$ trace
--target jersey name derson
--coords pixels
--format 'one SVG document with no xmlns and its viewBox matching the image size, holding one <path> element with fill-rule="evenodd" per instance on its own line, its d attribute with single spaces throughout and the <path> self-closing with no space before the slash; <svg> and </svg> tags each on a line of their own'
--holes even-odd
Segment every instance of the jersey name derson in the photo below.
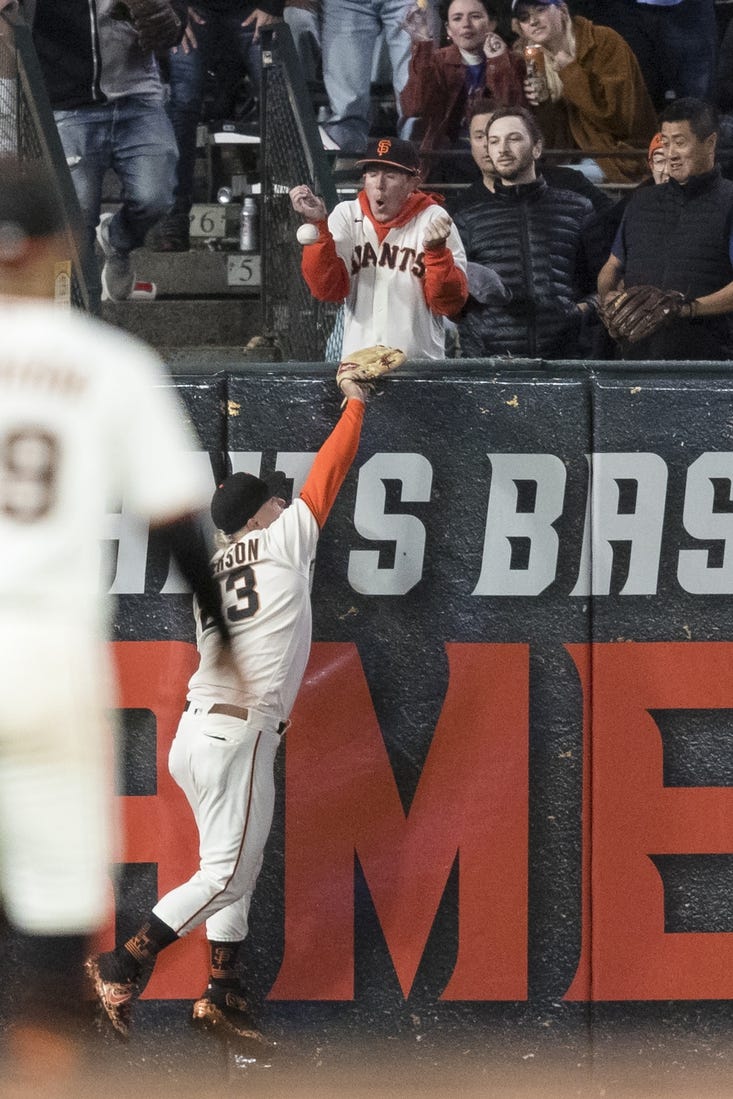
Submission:
<svg viewBox="0 0 733 1099">
<path fill-rule="evenodd" d="M 189 698 L 196 703 L 225 702 L 257 710 L 280 720 L 288 716 L 293 706 L 308 659 L 311 640 L 310 578 L 319 534 L 318 523 L 303 499 L 296 499 L 269 528 L 250 532 L 215 554 L 212 560 L 212 571 L 221 584 L 224 612 L 232 637 L 233 653 L 246 685 L 246 694 L 215 667 L 215 628 L 203 620 L 199 608 L 195 606 L 197 643 L 201 656 L 200 666 L 189 682 Z"/>
</svg>

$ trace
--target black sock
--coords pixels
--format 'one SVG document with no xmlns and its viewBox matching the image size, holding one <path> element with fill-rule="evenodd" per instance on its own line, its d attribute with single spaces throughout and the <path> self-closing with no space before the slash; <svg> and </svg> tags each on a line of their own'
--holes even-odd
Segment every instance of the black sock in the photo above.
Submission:
<svg viewBox="0 0 733 1099">
<path fill-rule="evenodd" d="M 152 969 L 157 955 L 166 947 L 178 939 L 178 934 L 151 912 L 148 919 L 135 934 L 122 945 L 116 948 L 111 963 L 116 973 L 103 972 L 103 976 L 108 980 L 127 981 L 134 980 L 146 969 Z"/>
<path fill-rule="evenodd" d="M 210 940 L 210 984 L 221 987 L 238 988 L 240 984 L 236 969 L 239 951 L 242 945 L 242 941 L 232 942 L 222 942 Z"/>
</svg>

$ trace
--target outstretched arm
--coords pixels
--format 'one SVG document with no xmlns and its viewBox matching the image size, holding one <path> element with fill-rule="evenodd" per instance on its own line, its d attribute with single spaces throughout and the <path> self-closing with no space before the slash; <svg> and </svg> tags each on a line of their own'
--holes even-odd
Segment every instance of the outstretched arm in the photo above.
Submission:
<svg viewBox="0 0 733 1099">
<path fill-rule="evenodd" d="M 341 388 L 347 398 L 347 404 L 335 427 L 318 452 L 300 495 L 314 516 L 320 528 L 324 525 L 350 467 L 357 453 L 365 409 L 364 392 L 357 383 L 347 379 L 341 383 Z"/>
</svg>

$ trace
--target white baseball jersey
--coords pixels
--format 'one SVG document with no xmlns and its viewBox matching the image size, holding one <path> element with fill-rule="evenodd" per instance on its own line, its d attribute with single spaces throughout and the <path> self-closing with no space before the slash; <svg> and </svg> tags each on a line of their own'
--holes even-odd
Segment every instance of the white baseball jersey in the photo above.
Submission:
<svg viewBox="0 0 733 1099">
<path fill-rule="evenodd" d="M 308 661 L 311 641 L 310 581 L 319 532 L 318 524 L 303 499 L 296 499 L 267 529 L 250 532 L 217 553 L 212 560 L 213 575 L 220 581 L 224 613 L 231 633 L 234 657 L 245 683 L 245 691 L 216 668 L 217 634 L 214 627 L 202 622 L 199 607 L 195 607 L 198 646 L 201 657 L 200 666 L 189 682 L 189 699 L 199 704 L 223 702 L 257 710 L 280 721 L 289 717 Z"/>
<path fill-rule="evenodd" d="M 101 606 L 98 545 L 106 513 L 120 500 L 144 518 L 163 522 L 204 507 L 210 490 L 192 457 L 196 445 L 170 383 L 165 381 L 156 357 L 139 342 L 98 323 L 47 304 L 14 303 L 0 300 L 0 571 L 0 611 L 11 605 L 75 618 L 76 622 L 97 620 Z"/>
<path fill-rule="evenodd" d="M 364 214 L 358 200 L 338 203 L 327 221 L 338 252 L 350 275 L 350 290 L 345 302 L 345 325 L 341 358 L 353 351 L 380 343 L 399 348 L 410 358 L 442 359 L 445 355 L 445 333 L 444 318 L 430 310 L 424 296 L 423 279 L 425 270 L 423 242 L 428 224 L 442 208 L 433 204 L 420 211 L 405 225 L 391 229 L 380 245 L 374 225 Z M 446 242 L 456 264 L 465 274 L 466 268 L 465 250 L 454 225 Z"/>
<path fill-rule="evenodd" d="M 357 450 L 364 410 L 364 404 L 352 398 L 316 457 L 299 497 L 268 526 L 245 534 L 214 555 L 212 566 L 222 590 L 223 611 L 232 637 L 233 654 L 245 685 L 217 666 L 215 632 L 195 607 L 200 666 L 189 682 L 188 701 L 171 748 L 168 768 L 193 808 L 199 832 L 200 869 L 187 881 L 160 899 L 153 912 L 178 934 L 184 934 L 205 920 L 208 939 L 218 942 L 239 942 L 247 936 L 249 907 L 271 824 L 275 797 L 273 764 L 280 737 L 280 723 L 290 715 L 308 660 L 311 637 L 310 578 L 319 534 Z M 221 713 L 221 705 L 238 708 L 241 714 Z"/>
<path fill-rule="evenodd" d="M 210 491 L 193 459 L 194 439 L 153 355 L 139 343 L 112 329 L 49 304 L 0 299 L 0 772 L 2 902 L 13 923 L 26 932 L 40 934 L 84 934 L 96 929 L 107 912 L 109 864 L 112 856 L 111 763 L 105 711 L 111 704 L 109 667 L 100 635 L 106 604 L 100 593 L 100 543 L 106 515 L 121 497 L 146 520 L 169 521 L 202 506 Z"/>
</svg>

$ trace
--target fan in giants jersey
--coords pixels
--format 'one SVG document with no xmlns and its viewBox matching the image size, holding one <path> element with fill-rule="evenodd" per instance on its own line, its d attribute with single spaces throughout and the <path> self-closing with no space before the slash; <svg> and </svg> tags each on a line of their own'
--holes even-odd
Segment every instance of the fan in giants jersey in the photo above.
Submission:
<svg viewBox="0 0 733 1099">
<path fill-rule="evenodd" d="M 364 168 L 364 187 L 355 200 L 340 202 L 328 217 L 325 203 L 303 184 L 289 191 L 293 210 L 318 228 L 318 239 L 303 248 L 302 271 L 311 293 L 319 300 L 345 303 L 345 314 L 342 358 L 363 347 L 379 344 L 400 348 L 408 358 L 442 359 L 445 355 L 445 318 L 459 313 L 467 298 L 465 249 L 451 220 L 440 204 L 441 197 L 419 191 L 419 157 L 411 142 L 389 138 L 371 141 L 365 158 L 356 164 Z"/>
<path fill-rule="evenodd" d="M 76 1094 L 62 1072 L 80 1060 L 78 1007 L 84 992 L 84 965 L 89 937 L 100 929 L 108 915 L 109 867 L 114 852 L 109 720 L 111 672 L 103 639 L 108 609 L 100 593 L 100 543 L 107 535 L 109 500 L 123 499 L 125 508 L 154 525 L 217 624 L 211 637 L 226 634 L 218 587 L 211 578 L 202 530 L 192 517 L 207 501 L 208 485 L 196 462 L 197 443 L 152 351 L 129 336 L 53 303 L 55 264 L 70 255 L 70 240 L 53 182 L 37 168 L 0 157 L 0 573 L 0 893 L 3 911 L 17 933 L 16 962 L 5 978 L 12 993 L 14 1021 L 9 1040 L 14 1070 L 28 1077 L 29 1094 L 38 1094 L 50 1080 L 66 1094 Z"/>
<path fill-rule="evenodd" d="M 168 768 L 191 804 L 199 832 L 200 868 L 189 880 L 160 899 L 135 935 L 109 952 L 89 959 L 88 966 L 99 1000 L 114 1028 L 125 1037 L 129 1031 L 132 1005 L 141 992 L 160 951 L 204 922 L 211 951 L 208 987 L 193 1007 L 193 1022 L 255 1048 L 264 1040 L 252 1021 L 237 973 L 237 956 L 248 931 L 248 912 L 271 824 L 274 801 L 273 762 L 305 669 L 311 645 L 310 576 L 319 534 L 357 451 L 364 410 L 364 393 L 358 384 L 348 379 L 339 383 L 348 401 L 338 423 L 317 454 L 299 497 L 288 507 L 274 484 L 241 472 L 229 477 L 215 492 L 210 509 L 223 545 L 212 560 L 213 573 L 220 583 L 236 664 L 242 679 L 222 672 L 216 662 L 215 631 L 205 614 L 195 608 L 200 665 L 189 683 L 188 698 L 171 749 Z"/>
</svg>

